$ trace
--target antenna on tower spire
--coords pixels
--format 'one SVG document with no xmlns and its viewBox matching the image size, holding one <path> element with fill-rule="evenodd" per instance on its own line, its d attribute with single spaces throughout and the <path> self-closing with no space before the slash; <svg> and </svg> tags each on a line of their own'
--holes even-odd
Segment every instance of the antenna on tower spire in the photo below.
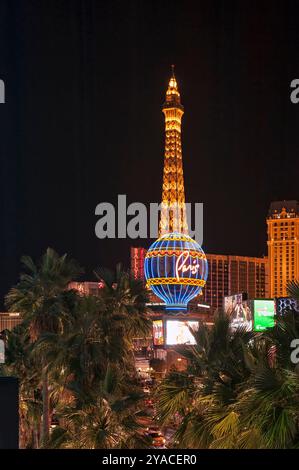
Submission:
<svg viewBox="0 0 299 470">
<path fill-rule="evenodd" d="M 174 70 L 175 66 L 174 64 L 171 65 L 172 71 L 172 77 L 175 78 Z"/>
</svg>

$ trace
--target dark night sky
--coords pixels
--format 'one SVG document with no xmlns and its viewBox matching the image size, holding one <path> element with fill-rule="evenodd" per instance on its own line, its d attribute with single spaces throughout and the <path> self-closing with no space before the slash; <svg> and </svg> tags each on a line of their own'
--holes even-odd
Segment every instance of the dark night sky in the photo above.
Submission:
<svg viewBox="0 0 299 470">
<path fill-rule="evenodd" d="M 266 230 L 265 219 L 270 201 L 278 199 L 298 199 L 299 105 L 290 104 L 290 80 L 299 77 L 299 6 L 297 1 L 128 1 L 0 0 L 0 76 L 6 83 L 6 105 L 0 105 L 1 205 L 0 256 L 1 264 L 0 297 L 17 279 L 20 255 L 27 254 L 37 257 L 50 245 L 60 253 L 68 252 L 86 267 L 87 279 L 96 265 L 113 266 L 119 259 L 128 265 L 130 240 L 98 240 L 93 231 L 97 219 L 93 211 L 99 202 L 116 202 L 117 194 L 127 194 L 128 202 L 139 201 L 146 203 L 160 200 L 163 162 L 164 126 L 161 107 L 170 73 L 170 64 L 174 63 L 185 110 L 183 122 L 183 154 L 187 202 L 204 202 L 204 249 L 208 252 L 258 256 L 266 253 Z M 148 240 L 133 243 L 148 246 Z"/>
</svg>

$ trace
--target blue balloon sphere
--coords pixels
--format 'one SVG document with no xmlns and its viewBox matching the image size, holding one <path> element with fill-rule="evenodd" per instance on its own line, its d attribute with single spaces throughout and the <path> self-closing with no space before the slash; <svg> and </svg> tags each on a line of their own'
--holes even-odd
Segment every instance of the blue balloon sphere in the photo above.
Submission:
<svg viewBox="0 0 299 470">
<path fill-rule="evenodd" d="M 147 284 L 157 296 L 161 298 L 165 303 L 167 309 L 186 309 L 189 301 L 200 293 L 206 282 L 208 274 L 208 263 L 204 252 L 198 243 L 189 236 L 181 233 L 174 232 L 162 236 L 152 244 L 146 254 L 144 267 Z"/>
</svg>

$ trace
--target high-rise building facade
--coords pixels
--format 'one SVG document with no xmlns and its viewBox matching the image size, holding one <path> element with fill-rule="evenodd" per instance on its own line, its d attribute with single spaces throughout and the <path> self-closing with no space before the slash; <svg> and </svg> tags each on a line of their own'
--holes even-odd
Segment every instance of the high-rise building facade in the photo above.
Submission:
<svg viewBox="0 0 299 470">
<path fill-rule="evenodd" d="M 214 310 L 223 306 L 223 297 L 229 295 L 246 292 L 249 298 L 266 298 L 268 295 L 268 279 L 267 258 L 251 257 L 227 255 L 206 254 L 209 266 L 209 274 L 205 288 L 203 292 L 203 300 Z"/>
<path fill-rule="evenodd" d="M 268 233 L 268 239 L 267 243 L 268 247 L 269 273 L 270 297 L 283 297 L 287 296 L 287 285 L 289 281 L 299 280 L 299 203 L 294 200 L 289 201 L 279 201 L 271 203 L 267 219 Z"/>
</svg>

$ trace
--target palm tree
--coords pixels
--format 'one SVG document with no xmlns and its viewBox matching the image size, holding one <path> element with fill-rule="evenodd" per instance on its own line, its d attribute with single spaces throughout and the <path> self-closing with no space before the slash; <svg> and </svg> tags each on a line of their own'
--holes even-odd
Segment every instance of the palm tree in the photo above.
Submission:
<svg viewBox="0 0 299 470">
<path fill-rule="evenodd" d="M 6 297 L 6 304 L 9 310 L 20 312 L 24 320 L 27 322 L 30 338 L 33 343 L 46 332 L 59 333 L 63 331 L 65 321 L 69 311 L 66 307 L 68 294 L 66 290 L 69 283 L 79 275 L 82 271 L 74 260 L 67 258 L 67 254 L 60 257 L 53 249 L 48 248 L 45 253 L 37 264 L 28 256 L 24 256 L 21 260 L 24 270 L 17 285 L 10 290 Z M 40 359 L 42 382 L 43 409 L 42 432 L 42 442 L 45 446 L 49 436 L 49 392 L 48 375 L 49 363 L 48 365 L 42 356 Z"/>
<path fill-rule="evenodd" d="M 141 283 L 132 281 L 119 265 L 114 273 L 108 270 L 101 270 L 101 281 L 105 284 L 100 296 L 77 296 L 70 309 L 67 322 L 64 326 L 63 334 L 48 332 L 41 335 L 36 343 L 36 352 L 46 358 L 51 365 L 51 380 L 58 384 L 51 395 L 55 408 L 55 413 L 60 415 L 61 425 L 52 433 L 51 446 L 97 447 L 131 445 L 142 440 L 135 430 L 138 426 L 133 414 L 140 411 L 138 403 L 143 395 L 138 387 L 133 354 L 133 339 L 135 335 L 147 335 L 151 324 L 146 316 L 146 293 Z M 117 386 L 112 385 L 117 375 Z"/>
<path fill-rule="evenodd" d="M 199 388 L 204 395 L 208 395 L 216 390 L 219 397 L 224 403 L 229 402 L 234 400 L 237 392 L 237 387 L 249 374 L 244 355 L 244 346 L 253 338 L 254 334 L 245 330 L 239 329 L 233 335 L 230 330 L 229 318 L 221 312 L 219 312 L 212 329 L 201 323 L 197 331 L 191 331 L 196 341 L 196 345 L 192 347 L 188 347 L 182 346 L 177 348 L 178 352 L 188 360 L 188 369 L 186 373 L 173 372 L 162 386 L 163 390 L 165 386 L 169 387 L 169 381 L 174 381 L 173 398 L 175 403 L 177 398 L 174 392 L 178 384 L 178 393 L 183 384 L 187 391 L 190 385 L 191 393 L 196 392 Z M 166 419 L 168 414 L 171 415 L 174 410 L 171 410 L 171 401 L 166 398 L 161 403 L 162 397 L 160 394 L 160 408 L 161 418 Z M 186 396 L 187 409 L 190 402 L 189 397 Z"/>
<path fill-rule="evenodd" d="M 132 383 L 128 384 L 124 373 L 115 365 L 109 365 L 103 380 L 99 382 L 97 387 L 85 394 L 82 389 L 72 389 L 75 399 L 67 406 L 57 408 L 57 413 L 62 425 L 55 429 L 51 437 L 50 446 L 54 448 L 89 448 L 87 449 L 130 447 L 143 446 L 147 444 L 138 431 L 140 427 L 137 420 L 139 410 L 139 403 L 143 396 L 137 386 Z"/>
<path fill-rule="evenodd" d="M 189 369 L 184 373 L 173 372 L 167 376 L 158 391 L 159 412 L 161 420 L 167 423 L 176 413 L 182 418 L 175 437 L 175 441 L 188 447 L 207 448 L 290 448 L 298 446 L 299 428 L 299 377 L 290 361 L 290 336 L 286 333 L 295 331 L 287 327 L 287 319 L 278 319 L 276 327 L 271 331 L 263 333 L 252 333 L 240 330 L 231 333 L 228 319 L 221 313 L 216 319 L 214 327 L 210 330 L 202 326 L 194 334 L 198 344 L 192 348 L 180 348 L 180 353 L 189 359 Z M 284 350 L 287 344 L 288 357 Z"/>
<path fill-rule="evenodd" d="M 9 291 L 6 300 L 8 309 L 22 313 L 23 323 L 10 336 L 8 350 L 10 372 L 20 377 L 22 404 L 22 435 L 26 441 L 23 446 L 39 446 L 39 424 L 42 413 L 42 428 L 41 444 L 56 447 L 113 447 L 145 445 L 138 431 L 137 415 L 141 412 L 140 401 L 143 396 L 138 386 L 133 354 L 133 340 L 136 335 L 147 335 L 150 330 L 150 323 L 146 315 L 146 293 L 142 284 L 134 281 L 118 266 L 115 272 L 101 269 L 101 281 L 105 284 L 100 296 L 81 296 L 74 291 L 68 289 L 68 285 L 80 271 L 76 263 L 64 257 L 60 257 L 49 248 L 37 265 L 28 257 L 23 258 L 25 272 L 21 274 L 19 283 Z M 52 411 L 59 419 L 59 426 L 49 435 L 49 422 Z M 22 349 L 13 348 L 13 342 L 22 343 Z M 42 402 L 42 412 L 39 407 Z"/>
<path fill-rule="evenodd" d="M 128 273 L 122 269 L 121 264 L 118 264 L 114 272 L 107 269 L 100 268 L 95 273 L 98 278 L 104 285 L 101 296 L 103 301 L 104 308 L 101 314 L 101 329 L 103 333 L 102 339 L 105 343 L 105 348 L 109 362 L 117 362 L 122 363 L 124 367 L 130 368 L 132 373 L 135 371 L 133 349 L 133 339 L 137 337 L 145 337 L 151 332 L 151 323 L 148 317 L 149 310 L 146 305 L 148 298 L 147 292 L 144 287 L 141 281 L 132 279 Z"/>
<path fill-rule="evenodd" d="M 287 286 L 288 295 L 292 298 L 294 298 L 297 300 L 299 300 L 299 282 L 297 281 L 290 281 Z"/>
<path fill-rule="evenodd" d="M 5 330 L 6 354 L 6 362 L 4 368 L 4 374 L 17 376 L 20 384 L 20 448 L 32 447 L 39 448 L 40 420 L 42 409 L 42 404 L 41 395 L 39 389 L 39 365 L 32 353 L 33 345 L 30 340 L 27 330 L 26 322 L 17 326 L 11 331 Z"/>
<path fill-rule="evenodd" d="M 36 351 L 48 359 L 46 361 L 52 364 L 52 371 L 55 375 L 59 372 L 60 379 L 61 384 L 69 390 L 80 391 L 86 395 L 96 388 L 99 382 L 105 374 L 107 363 L 107 357 L 106 342 L 101 327 L 101 323 L 103 307 L 102 299 L 95 296 L 78 296 L 70 312 L 68 322 L 65 327 L 62 335 L 56 332 L 47 332 L 40 336 L 36 344 Z"/>
<path fill-rule="evenodd" d="M 250 378 L 243 388 L 238 398 L 235 409 L 239 417 L 239 428 L 241 431 L 238 437 L 241 447 L 248 447 L 252 438 L 251 433 L 253 432 L 259 438 L 258 447 L 271 448 L 293 448 L 299 445 L 298 433 L 299 431 L 298 423 L 299 413 L 299 384 L 298 375 L 293 371 L 280 367 L 271 367 L 267 361 L 260 361 L 256 366 Z"/>
</svg>

